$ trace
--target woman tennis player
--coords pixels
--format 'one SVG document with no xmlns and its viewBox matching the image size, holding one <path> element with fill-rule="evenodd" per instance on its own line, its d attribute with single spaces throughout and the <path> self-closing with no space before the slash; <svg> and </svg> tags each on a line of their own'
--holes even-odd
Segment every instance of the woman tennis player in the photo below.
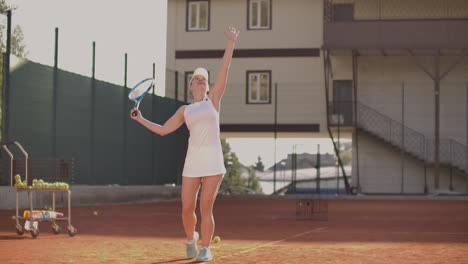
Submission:
<svg viewBox="0 0 468 264">
<path fill-rule="evenodd" d="M 187 258 L 195 258 L 198 252 L 197 245 L 199 234 L 195 230 L 197 219 L 195 212 L 198 190 L 202 187 L 200 199 L 201 225 L 201 232 L 202 246 L 196 261 L 209 261 L 213 259 L 209 246 L 214 232 L 213 206 L 221 183 L 226 170 L 224 164 L 220 138 L 219 121 L 220 102 L 226 87 L 228 72 L 239 31 L 231 26 L 224 33 L 227 39 L 227 44 L 220 69 L 215 83 L 211 90 L 209 89 L 207 69 L 197 68 L 193 73 L 189 88 L 193 96 L 193 102 L 189 105 L 181 106 L 171 118 L 162 125 L 151 122 L 142 117 L 139 109 L 133 109 L 130 117 L 155 133 L 165 135 L 174 131 L 185 122 L 190 132 L 187 154 L 183 171 L 182 190 L 182 215 L 183 225 L 187 239 L 186 243 Z"/>
</svg>

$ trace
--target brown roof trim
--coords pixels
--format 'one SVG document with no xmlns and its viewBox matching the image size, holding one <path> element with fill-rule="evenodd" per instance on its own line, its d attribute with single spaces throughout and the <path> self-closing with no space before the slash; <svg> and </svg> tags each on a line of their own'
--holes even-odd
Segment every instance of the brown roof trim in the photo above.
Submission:
<svg viewBox="0 0 468 264">
<path fill-rule="evenodd" d="M 275 132 L 275 124 L 221 124 L 220 127 L 221 132 Z M 276 125 L 276 132 L 319 132 L 319 124 L 280 124 Z"/>
<path fill-rule="evenodd" d="M 320 57 L 320 48 L 286 48 L 284 49 L 238 49 L 234 50 L 233 57 L 236 58 L 242 58 L 265 57 Z M 175 53 L 175 59 L 191 59 L 222 58 L 224 54 L 224 50 L 177 50 Z"/>
</svg>

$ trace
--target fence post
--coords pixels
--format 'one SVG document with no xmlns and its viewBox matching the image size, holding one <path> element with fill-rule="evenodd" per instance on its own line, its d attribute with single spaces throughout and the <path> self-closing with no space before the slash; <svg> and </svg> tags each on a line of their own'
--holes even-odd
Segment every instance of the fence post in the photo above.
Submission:
<svg viewBox="0 0 468 264">
<path fill-rule="evenodd" d="M 453 147 L 453 140 L 450 139 L 449 142 L 449 157 L 450 171 L 449 186 L 449 190 L 452 191 L 453 191 L 453 167 L 454 165 L 452 153 Z"/>
<path fill-rule="evenodd" d="M 175 71 L 175 84 L 174 99 L 177 100 L 178 100 L 178 71 Z"/>
<path fill-rule="evenodd" d="M 423 137 L 423 156 L 424 174 L 424 194 L 428 194 L 429 190 L 428 191 L 427 178 L 427 162 L 428 164 L 427 155 L 427 142 L 425 137 Z"/>
<path fill-rule="evenodd" d="M 316 189 L 317 193 L 315 194 L 319 195 L 321 194 L 320 189 L 320 171 L 321 163 L 320 144 L 317 144 L 317 148 L 316 165 Z"/>
<path fill-rule="evenodd" d="M 404 178 L 405 172 L 404 174 L 405 167 L 404 169 L 405 163 L 405 86 L 403 81 L 402 86 L 402 113 L 401 138 L 401 193 L 404 193 Z"/>
<path fill-rule="evenodd" d="M 276 191 L 276 173 L 277 171 L 276 163 L 277 139 L 277 116 L 278 98 L 278 94 L 277 90 L 278 86 L 276 82 L 275 84 L 275 95 L 274 114 L 274 160 L 273 187 L 273 192 L 275 195 Z"/>
<path fill-rule="evenodd" d="M 94 158 L 95 156 L 94 152 L 95 148 L 94 147 L 94 136 L 95 114 L 95 61 L 96 49 L 96 45 L 95 41 L 93 41 L 92 46 L 92 69 L 91 90 L 91 108 L 90 129 L 90 157 L 89 180 L 87 183 L 88 184 L 95 181 L 94 172 Z"/>
<path fill-rule="evenodd" d="M 121 184 L 124 184 L 128 182 L 127 180 L 128 180 L 126 176 L 127 168 L 127 161 L 126 157 L 127 147 L 127 125 L 126 127 L 128 114 L 127 113 L 127 76 L 128 70 L 127 72 L 128 59 L 128 55 L 129 54 L 125 53 L 124 62 L 124 77 L 123 98 L 123 102 L 122 100 L 123 108 L 123 137 L 122 166 L 123 170 L 122 173 Z"/>
<path fill-rule="evenodd" d="M 151 179 L 152 184 L 156 184 L 155 179 L 156 181 L 155 172 L 155 166 L 154 162 L 155 156 L 155 149 L 154 145 L 155 141 L 155 133 L 151 133 L 151 158 L 151 163 L 152 181 Z M 154 122 L 155 118 L 155 83 L 152 88 L 152 93 L 151 91 L 152 99 L 152 105 L 151 110 L 152 108 L 152 119 Z M 154 82 L 155 79 L 155 63 L 153 63 L 152 76 Z"/>
<path fill-rule="evenodd" d="M 52 147 L 52 157 L 56 158 L 57 154 L 57 99 L 57 93 L 58 71 L 58 40 L 59 30 L 56 26 L 55 31 L 55 36 L 54 59 L 53 80 L 53 84 L 52 91 L 53 89 L 52 100 L 52 113 Z"/>
<path fill-rule="evenodd" d="M 5 142 L 9 142 L 9 129 L 10 125 L 9 118 L 10 109 L 9 105 L 10 101 L 9 99 L 10 95 L 9 90 L 10 92 L 10 64 L 11 42 L 11 29 L 12 11 L 8 9 L 7 14 L 7 36 L 6 51 L 3 55 L 3 92 L 2 99 L 3 97 L 2 108 L 2 131 L 1 140 Z"/>
</svg>

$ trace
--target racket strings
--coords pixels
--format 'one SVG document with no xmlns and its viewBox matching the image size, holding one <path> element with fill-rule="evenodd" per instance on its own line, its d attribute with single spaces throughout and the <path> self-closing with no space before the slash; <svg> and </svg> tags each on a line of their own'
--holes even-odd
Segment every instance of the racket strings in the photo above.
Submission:
<svg viewBox="0 0 468 264">
<path fill-rule="evenodd" d="M 130 92 L 128 96 L 130 100 L 135 100 L 142 96 L 148 91 L 152 88 L 153 84 L 153 80 L 151 79 L 146 79 L 136 85 Z"/>
</svg>

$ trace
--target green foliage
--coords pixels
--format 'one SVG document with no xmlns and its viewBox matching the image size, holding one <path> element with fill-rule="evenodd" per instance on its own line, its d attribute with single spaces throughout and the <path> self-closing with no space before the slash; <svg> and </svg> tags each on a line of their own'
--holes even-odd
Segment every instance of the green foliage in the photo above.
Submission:
<svg viewBox="0 0 468 264">
<path fill-rule="evenodd" d="M 28 52 L 26 51 L 26 47 L 24 43 L 24 37 L 23 32 L 20 26 L 18 24 L 14 29 L 12 33 L 11 44 L 11 53 L 19 57 L 24 58 L 27 56 Z"/>
<path fill-rule="evenodd" d="M 0 0 L 0 12 L 4 13 L 5 12 L 9 10 L 12 10 L 17 8 L 12 6 L 11 6 L 7 4 L 5 0 Z"/>
<path fill-rule="evenodd" d="M 11 54 L 25 59 L 28 53 L 26 50 L 26 46 L 24 43 L 24 35 L 22 30 L 20 26 L 16 25 L 11 33 Z M 0 47 L 2 53 L 6 51 L 6 47 L 5 47 L 4 43 L 6 43 L 7 33 L 7 24 L 0 24 Z M 17 7 L 7 4 L 5 0 L 0 0 L 0 13 L 5 16 L 8 10 L 15 10 Z"/>
<path fill-rule="evenodd" d="M 352 142 L 341 142 L 339 143 L 341 144 L 337 145 L 339 149 L 340 155 L 341 160 L 344 166 L 351 165 L 352 161 Z M 339 142 L 335 141 L 336 144 Z"/>
<path fill-rule="evenodd" d="M 232 193 L 239 194 L 246 194 L 250 192 L 261 192 L 260 185 L 258 179 L 255 174 L 255 169 L 252 167 L 247 168 L 240 163 L 236 153 L 232 152 L 230 147 L 225 139 L 221 140 L 223 153 L 224 157 L 224 164 L 227 171 L 223 179 L 221 187 L 221 192 L 232 194 Z M 246 170 L 248 173 L 248 178 L 242 178 L 242 170 Z"/>
<path fill-rule="evenodd" d="M 339 146 L 340 150 L 340 152 L 351 152 L 352 150 L 352 142 L 340 142 Z"/>
<path fill-rule="evenodd" d="M 259 180 L 256 176 L 256 169 L 252 167 L 248 167 L 249 175 L 247 181 L 247 187 L 252 190 L 256 192 L 262 192 L 262 188 L 261 188 Z"/>
<path fill-rule="evenodd" d="M 254 168 L 258 171 L 263 172 L 264 170 L 264 165 L 262 161 L 260 156 L 258 156 L 258 158 L 256 159 L 258 159 L 254 166 L 256 167 Z"/>
<path fill-rule="evenodd" d="M 350 152 L 344 152 L 340 153 L 340 157 L 343 164 L 345 166 L 351 165 L 352 161 L 352 152 L 348 151 Z"/>
</svg>

